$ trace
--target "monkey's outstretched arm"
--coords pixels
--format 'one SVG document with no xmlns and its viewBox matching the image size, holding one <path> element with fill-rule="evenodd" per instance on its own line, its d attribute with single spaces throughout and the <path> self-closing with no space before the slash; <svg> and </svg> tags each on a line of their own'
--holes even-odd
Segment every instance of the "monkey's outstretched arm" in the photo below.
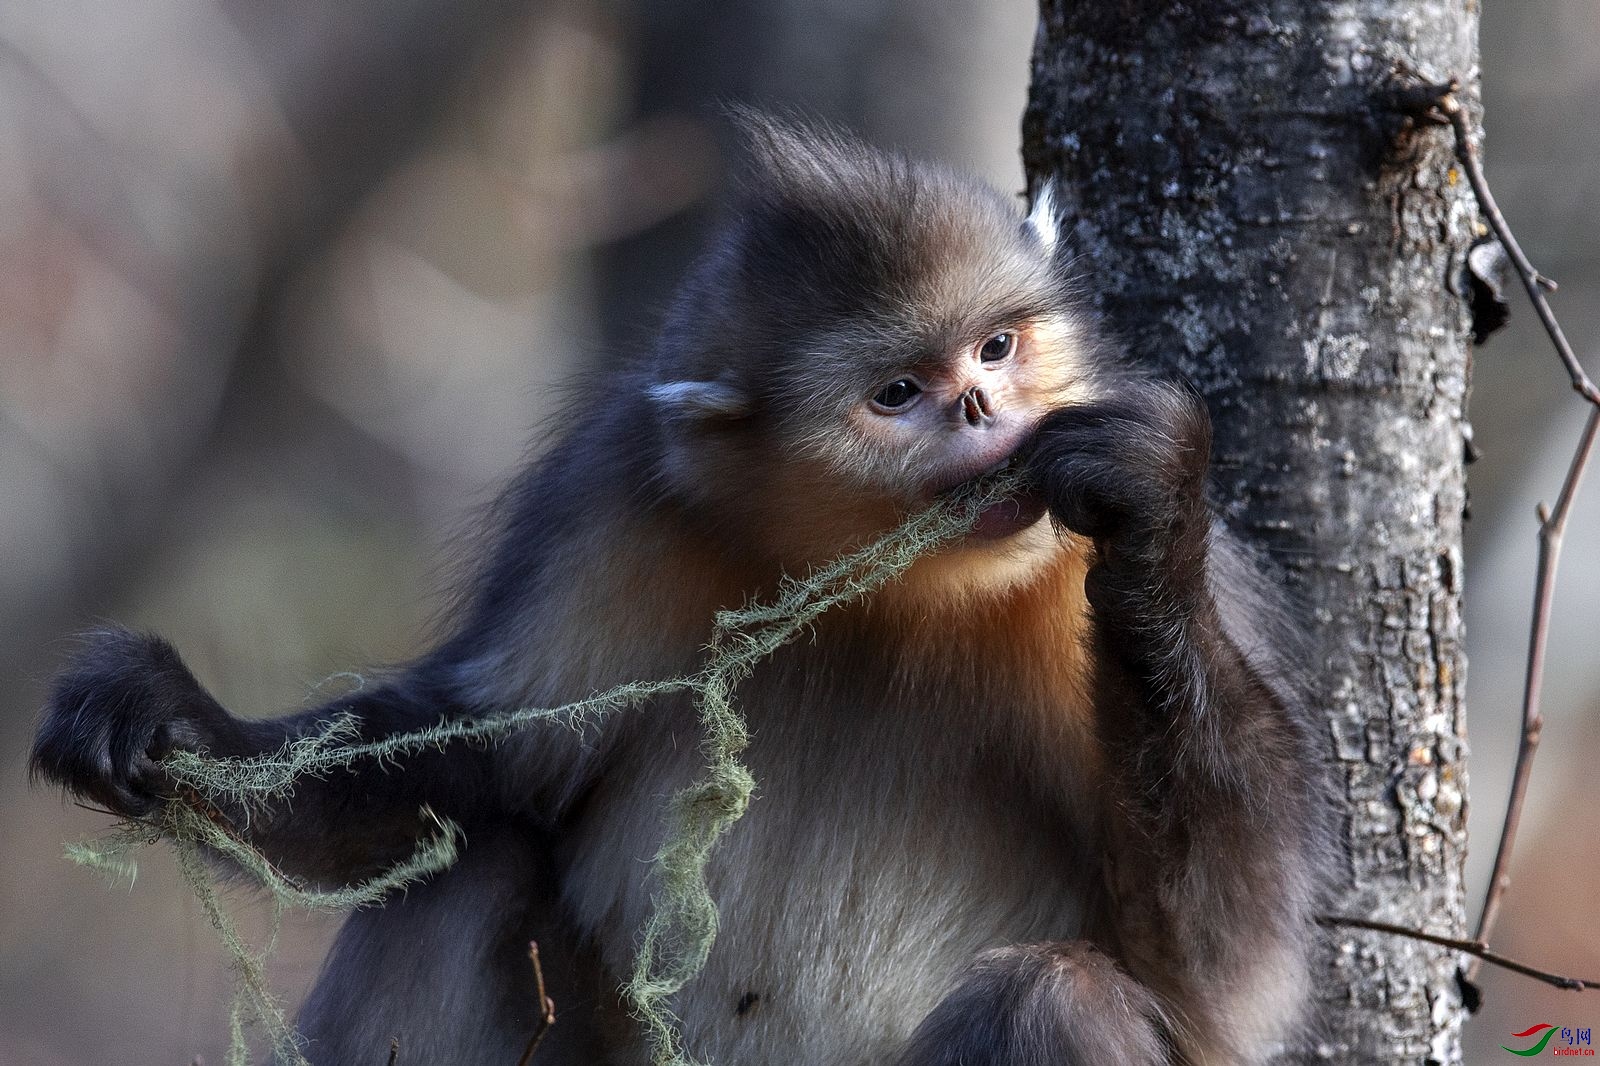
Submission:
<svg viewBox="0 0 1600 1066">
<path fill-rule="evenodd" d="M 31 771 L 121 815 L 144 816 L 175 792 L 159 761 L 173 750 L 205 751 L 220 758 L 270 754 L 290 740 L 324 728 L 335 714 L 350 713 L 358 723 L 359 739 L 372 740 L 427 726 L 465 712 L 448 697 L 426 660 L 398 677 L 305 712 L 271 720 L 240 719 L 230 714 L 199 684 L 171 646 L 161 638 L 112 627 L 91 633 L 54 682 L 32 753 Z M 289 799 L 273 801 L 260 811 L 222 810 L 234 827 L 282 871 L 318 884 L 346 884 L 375 874 L 408 856 L 428 829 L 418 814 L 424 803 L 446 817 L 468 822 L 491 807 L 494 797 L 490 753 L 477 745 L 457 744 L 443 750 L 426 749 L 395 765 L 360 759 L 349 768 L 301 778 Z"/>
<path fill-rule="evenodd" d="M 1309 745 L 1262 642 L 1230 631 L 1224 619 L 1249 613 L 1223 609 L 1222 598 L 1252 596 L 1250 588 L 1223 570 L 1224 537 L 1204 499 L 1211 426 L 1200 398 L 1179 387 L 1149 384 L 1130 388 L 1116 401 L 1064 409 L 1047 418 L 1031 461 L 1055 518 L 1095 540 L 1097 559 L 1086 580 L 1100 671 L 1096 703 L 1115 799 L 1109 814 L 1107 871 L 1115 954 L 1128 971 L 1158 993 L 1167 1014 L 1165 1025 L 1186 1063 L 1259 1062 L 1303 999 L 1312 890 L 1312 850 L 1320 828 L 1320 780 Z"/>
</svg>

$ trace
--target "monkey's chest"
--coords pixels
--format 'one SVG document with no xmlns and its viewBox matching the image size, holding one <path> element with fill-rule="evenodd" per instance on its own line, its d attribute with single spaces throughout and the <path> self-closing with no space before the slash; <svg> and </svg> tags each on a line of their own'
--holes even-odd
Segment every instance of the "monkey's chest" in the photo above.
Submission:
<svg viewBox="0 0 1600 1066">
<path fill-rule="evenodd" d="M 719 910 L 720 931 L 706 968 L 676 999 L 689 1050 L 710 1063 L 869 1063 L 889 1058 L 979 952 L 1000 945 L 1072 938 L 1082 929 L 1086 896 L 1098 879 L 1088 842 L 1057 795 L 1026 778 L 1025 761 L 1011 745 L 995 742 L 971 715 L 1002 712 L 1000 708 L 955 708 L 888 695 L 853 705 L 845 693 L 813 691 L 753 695 L 745 708 L 754 731 L 745 759 L 758 781 L 755 800 L 710 858 L 708 880 Z M 702 764 L 694 731 L 668 728 L 629 750 L 588 807 L 568 871 L 566 893 L 615 974 L 626 974 L 655 888 L 646 870 L 664 835 L 660 815 L 666 798 L 698 773 Z"/>
</svg>

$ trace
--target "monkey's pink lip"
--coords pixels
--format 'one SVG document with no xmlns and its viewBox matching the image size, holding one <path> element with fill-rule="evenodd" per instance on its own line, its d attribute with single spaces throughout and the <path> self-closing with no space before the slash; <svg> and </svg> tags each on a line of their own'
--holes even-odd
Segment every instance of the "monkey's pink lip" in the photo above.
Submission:
<svg viewBox="0 0 1600 1066">
<path fill-rule="evenodd" d="M 969 467 L 957 473 L 947 475 L 935 482 L 931 495 L 935 497 L 947 496 L 969 486 L 995 475 L 1020 468 L 1023 461 L 1023 449 L 1019 446 L 1006 453 L 998 459 L 975 469 Z"/>
<path fill-rule="evenodd" d="M 1030 491 L 1026 491 L 987 507 L 981 512 L 971 532 L 971 536 L 979 539 L 994 540 L 1006 538 L 1032 526 L 1042 518 L 1047 508 L 1042 496 Z"/>
<path fill-rule="evenodd" d="M 1031 488 L 1023 487 L 1008 497 L 988 506 L 981 511 L 969 535 L 979 540 L 1000 540 L 1016 534 L 1038 522 L 1047 510 L 1047 505 L 1041 496 Z M 955 479 L 935 495 L 945 496 L 999 474 L 1017 471 L 1023 462 L 1023 448 L 1019 446 L 998 461 L 976 472 L 969 472 L 959 479 Z"/>
</svg>

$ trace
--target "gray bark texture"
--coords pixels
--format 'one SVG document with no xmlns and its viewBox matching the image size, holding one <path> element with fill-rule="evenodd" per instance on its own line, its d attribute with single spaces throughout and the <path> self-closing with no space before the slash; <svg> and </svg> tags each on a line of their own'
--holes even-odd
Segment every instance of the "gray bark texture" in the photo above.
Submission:
<svg viewBox="0 0 1600 1066">
<path fill-rule="evenodd" d="M 1216 422 L 1215 469 L 1219 498 L 1234 527 L 1275 556 L 1307 619 L 1310 681 L 1326 718 L 1325 753 L 1343 790 L 1342 843 L 1327 910 L 1463 936 L 1465 749 L 1460 588 L 1470 328 L 1464 257 L 1476 231 L 1476 204 L 1453 159 L 1450 130 L 1407 122 L 1393 94 L 1396 82 L 1476 78 L 1477 0 L 1044 0 L 1023 143 L 1031 186 L 1056 181 L 1086 274 L 1109 324 L 1139 358 L 1187 377 L 1204 392 Z M 1322 1021 L 1284 1052 L 1283 1063 L 1459 1063 L 1462 1011 L 1453 953 L 1397 937 L 1340 930 L 1325 934 L 1315 983 Z"/>
</svg>

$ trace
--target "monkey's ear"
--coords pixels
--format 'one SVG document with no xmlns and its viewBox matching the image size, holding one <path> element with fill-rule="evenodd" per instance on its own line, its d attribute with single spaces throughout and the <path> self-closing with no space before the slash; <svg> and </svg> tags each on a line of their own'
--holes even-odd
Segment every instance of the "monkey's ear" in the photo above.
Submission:
<svg viewBox="0 0 1600 1066">
<path fill-rule="evenodd" d="M 714 380 L 684 380 L 654 384 L 647 389 L 647 394 L 661 412 L 670 419 L 697 422 L 727 422 L 748 418 L 753 412 L 753 405 L 746 391 L 726 382 Z"/>
<path fill-rule="evenodd" d="M 1034 195 L 1032 206 L 1024 224 L 1040 239 L 1048 255 L 1053 255 L 1058 245 L 1061 224 L 1056 187 L 1053 181 L 1046 180 Z"/>
</svg>

